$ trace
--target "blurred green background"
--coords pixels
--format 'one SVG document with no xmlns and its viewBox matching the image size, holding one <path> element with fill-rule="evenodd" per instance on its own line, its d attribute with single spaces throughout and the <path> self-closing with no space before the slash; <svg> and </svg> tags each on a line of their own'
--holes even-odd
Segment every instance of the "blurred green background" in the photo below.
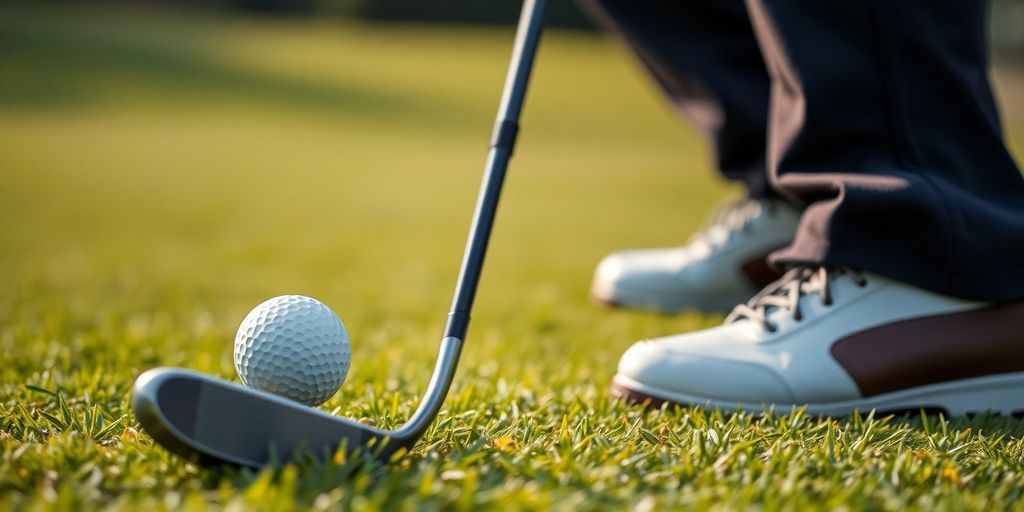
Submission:
<svg viewBox="0 0 1024 512">
<path fill-rule="evenodd" d="M 100 3 L 0 2 L 0 415 L 5 431 L 0 437 L 0 506 L 68 483 L 73 503 L 109 503 L 123 493 L 142 503 L 185 488 L 216 487 L 145 443 L 126 440 L 105 452 L 67 433 L 36 434 L 25 424 L 57 411 L 50 398 L 24 386 L 63 390 L 75 411 L 98 404 L 111 419 L 129 414 L 125 397 L 135 374 L 154 365 L 181 365 L 233 378 L 230 341 L 245 311 L 268 297 L 292 292 L 318 297 L 339 312 L 353 336 L 353 360 L 349 379 L 326 409 L 386 423 L 404 418 L 427 382 L 455 278 L 511 46 L 517 2 L 418 2 L 394 0 L 279 2 L 241 1 Z M 484 431 L 475 422 L 502 415 L 512 400 L 532 410 L 547 429 L 584 410 L 580 404 L 606 404 L 594 424 L 619 426 L 627 413 L 609 404 L 605 389 L 619 355 L 633 340 L 711 325 L 720 319 L 695 315 L 670 317 L 600 310 L 586 300 L 591 271 L 601 256 L 623 247 L 679 244 L 703 222 L 709 209 L 736 190 L 715 179 L 704 140 L 677 118 L 621 45 L 589 29 L 568 2 L 557 2 L 541 48 L 467 346 L 449 410 L 465 414 L 445 432 L 435 432 L 424 453 L 466 446 Z M 1019 155 L 1024 139 L 1024 76 L 1014 56 L 1022 24 L 1017 2 L 998 4 L 996 77 L 1012 148 Z M 613 468 L 578 484 L 620 505 L 634 499 Z M 72 471 L 89 460 L 103 468 L 105 479 L 96 484 Z M 481 483 L 495 500 L 510 493 L 500 475 Z M 444 463 L 421 453 L 420 473 Z M 568 497 L 554 478 L 544 492 Z M 610 455 L 590 451 L 594 469 Z M 142 468 L 132 477 L 117 468 Z"/>
<path fill-rule="evenodd" d="M 331 17 L 253 17 L 220 10 L 171 8 L 161 5 L 4 4 L 0 9 L 0 107 L 0 168 L 4 169 L 0 194 L 0 276 L 17 305 L 51 292 L 85 318 L 94 318 L 109 296 L 124 314 L 165 315 L 167 293 L 197 309 L 230 307 L 213 315 L 225 336 L 246 309 L 267 296 L 293 291 L 318 296 L 335 306 L 356 332 L 375 321 L 352 320 L 362 312 L 397 319 L 413 312 L 443 322 L 478 184 L 513 36 L 511 28 L 358 23 Z M 680 123 L 616 43 L 592 33 L 552 31 L 543 42 L 487 270 L 476 324 L 481 329 L 521 323 L 524 297 L 556 309 L 566 301 L 586 307 L 582 325 L 598 317 L 586 304 L 586 286 L 593 266 L 604 253 L 624 245 L 679 242 L 695 229 L 727 188 L 713 180 L 704 143 Z M 45 309 L 24 311 L 29 318 L 51 313 Z M 440 326 L 424 326 L 432 339 Z"/>
</svg>

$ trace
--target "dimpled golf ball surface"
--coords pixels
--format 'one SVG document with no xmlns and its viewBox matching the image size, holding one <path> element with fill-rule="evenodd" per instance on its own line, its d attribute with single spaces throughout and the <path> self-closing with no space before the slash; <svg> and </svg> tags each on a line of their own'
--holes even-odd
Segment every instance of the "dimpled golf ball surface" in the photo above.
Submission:
<svg viewBox="0 0 1024 512">
<path fill-rule="evenodd" d="M 313 406 L 321 404 L 335 393 L 346 376 L 350 361 L 350 345 L 347 331 L 338 316 L 327 306 L 312 298 L 296 295 L 287 295 L 273 298 L 257 306 L 245 318 L 237 331 L 234 347 L 234 360 L 236 371 L 244 384 Z"/>
</svg>

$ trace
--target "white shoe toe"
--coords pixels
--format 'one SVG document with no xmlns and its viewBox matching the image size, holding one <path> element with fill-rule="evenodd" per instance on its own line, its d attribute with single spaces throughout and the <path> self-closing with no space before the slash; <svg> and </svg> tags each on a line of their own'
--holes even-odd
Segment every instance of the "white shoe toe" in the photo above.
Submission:
<svg viewBox="0 0 1024 512">
<path fill-rule="evenodd" d="M 620 251 L 604 258 L 597 267 L 591 293 L 598 301 L 614 305 L 672 313 L 687 309 L 711 312 L 726 312 L 738 303 L 746 301 L 756 292 L 754 282 L 765 277 L 751 271 L 771 251 L 789 243 L 796 228 L 799 212 L 781 201 L 767 200 L 747 200 L 736 204 L 723 211 L 716 223 L 694 236 L 684 247 Z"/>
<path fill-rule="evenodd" d="M 606 257 L 599 264 L 595 273 L 593 293 L 598 299 L 610 302 L 669 309 L 674 306 L 671 300 L 676 286 L 676 275 L 683 263 L 679 250 L 637 250 L 617 252 Z"/>
<path fill-rule="evenodd" d="M 796 399 L 783 380 L 771 369 L 755 362 L 723 358 L 700 351 L 702 333 L 694 333 L 691 350 L 684 347 L 690 344 L 676 342 L 669 346 L 656 340 L 638 342 L 628 349 L 619 361 L 618 378 L 636 391 L 659 398 L 677 402 L 702 403 L 723 401 L 756 405 L 775 403 L 793 403 Z"/>
</svg>

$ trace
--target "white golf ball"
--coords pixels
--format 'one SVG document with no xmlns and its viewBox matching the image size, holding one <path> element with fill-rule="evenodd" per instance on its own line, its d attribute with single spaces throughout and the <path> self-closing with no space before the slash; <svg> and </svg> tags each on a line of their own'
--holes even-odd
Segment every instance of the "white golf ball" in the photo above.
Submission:
<svg viewBox="0 0 1024 512">
<path fill-rule="evenodd" d="M 259 305 L 248 314 L 238 328 L 234 345 L 234 362 L 236 370 L 243 384 L 314 406 L 323 403 L 337 391 L 346 376 L 350 362 L 350 341 L 345 327 L 337 315 L 327 306 L 313 298 L 297 295 L 286 295 L 273 298 Z"/>
</svg>

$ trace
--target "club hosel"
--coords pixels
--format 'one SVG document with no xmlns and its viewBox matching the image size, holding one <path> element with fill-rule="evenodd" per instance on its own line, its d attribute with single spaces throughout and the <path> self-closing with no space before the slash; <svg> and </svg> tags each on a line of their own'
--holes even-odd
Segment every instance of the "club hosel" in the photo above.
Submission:
<svg viewBox="0 0 1024 512">
<path fill-rule="evenodd" d="M 467 332 L 470 320 L 470 315 L 468 311 L 453 310 L 448 315 L 443 337 L 445 338 L 452 337 L 464 340 Z"/>
<path fill-rule="evenodd" d="M 517 121 L 508 119 L 499 119 L 495 124 L 491 134 L 490 147 L 506 149 L 509 155 L 512 153 L 516 142 L 519 129 L 519 125 Z"/>
</svg>

